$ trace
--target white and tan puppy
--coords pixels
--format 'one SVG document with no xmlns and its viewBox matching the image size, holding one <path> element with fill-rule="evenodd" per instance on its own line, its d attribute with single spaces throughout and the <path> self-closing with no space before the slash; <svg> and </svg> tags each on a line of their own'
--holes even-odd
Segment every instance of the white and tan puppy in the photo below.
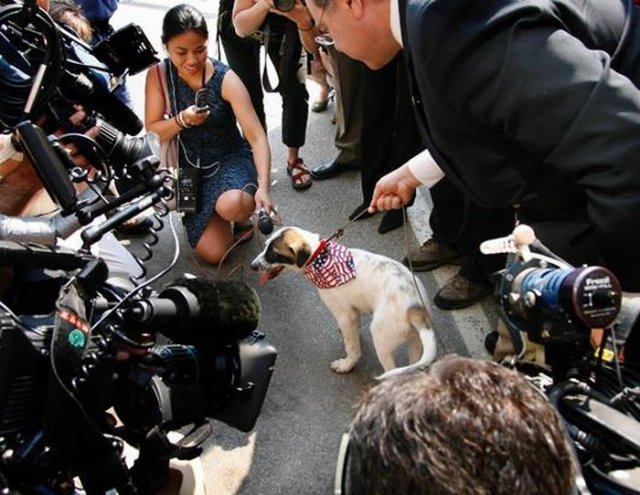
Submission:
<svg viewBox="0 0 640 495">
<path fill-rule="evenodd" d="M 321 298 L 336 319 L 342 334 L 347 357 L 331 362 L 331 369 L 339 373 L 350 372 L 361 356 L 360 332 L 360 318 L 362 313 L 373 313 L 370 330 L 377 355 L 385 371 L 384 377 L 428 364 L 436 357 L 436 341 L 429 314 L 424 305 L 427 299 L 425 288 L 405 266 L 387 257 L 357 249 L 350 249 L 335 242 L 321 240 L 318 235 L 295 227 L 283 227 L 268 238 L 264 249 L 251 263 L 252 269 L 262 272 L 269 278 L 273 278 L 285 269 L 300 272 L 317 287 Z M 409 357 L 412 365 L 397 369 L 393 352 L 404 342 L 409 343 Z"/>
</svg>

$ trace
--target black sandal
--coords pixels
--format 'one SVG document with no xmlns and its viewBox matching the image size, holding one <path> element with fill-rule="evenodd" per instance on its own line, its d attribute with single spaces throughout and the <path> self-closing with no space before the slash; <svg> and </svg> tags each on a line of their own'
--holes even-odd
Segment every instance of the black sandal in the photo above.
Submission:
<svg viewBox="0 0 640 495">
<path fill-rule="evenodd" d="M 299 191 L 308 189 L 313 183 L 312 177 L 310 171 L 306 167 L 302 159 L 298 158 L 295 163 L 288 163 L 287 169 L 287 173 L 291 180 L 292 187 L 296 190 L 300 190 Z M 307 176 L 307 180 L 302 180 L 303 176 Z"/>
</svg>

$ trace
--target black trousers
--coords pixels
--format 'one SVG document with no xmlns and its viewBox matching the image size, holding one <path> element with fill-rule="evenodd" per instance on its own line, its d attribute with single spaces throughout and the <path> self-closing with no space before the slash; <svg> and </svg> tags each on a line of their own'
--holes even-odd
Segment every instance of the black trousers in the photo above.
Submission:
<svg viewBox="0 0 640 495">
<path fill-rule="evenodd" d="M 365 66 L 362 68 L 363 110 L 360 156 L 362 192 L 364 203 L 370 202 L 376 183 L 380 178 L 398 167 L 422 150 L 421 139 L 417 128 L 409 94 L 406 71 L 402 62 L 402 54 L 398 56 L 381 69 L 374 71 Z"/>
<path fill-rule="evenodd" d="M 270 60 L 281 76 L 278 86 L 278 92 L 282 98 L 282 142 L 289 147 L 299 148 L 305 144 L 308 113 L 308 94 L 305 83 L 305 70 L 301 61 L 302 45 L 297 30 L 271 31 L 267 51 Z M 263 100 L 263 86 L 261 81 L 260 54 L 260 44 L 242 39 L 231 33 L 233 27 L 220 30 L 220 38 L 230 67 L 240 78 L 246 86 L 259 118 L 266 130 L 266 123 Z M 283 57 L 285 51 L 285 44 L 291 44 L 286 50 L 291 56 Z M 231 22 L 231 17 L 226 15 L 225 22 Z"/>
<path fill-rule="evenodd" d="M 485 255 L 480 252 L 479 247 L 480 243 L 488 239 L 506 236 L 510 234 L 514 227 L 514 212 L 509 209 L 489 209 L 478 206 L 463 195 L 447 178 L 442 179 L 430 189 L 433 206 L 429 221 L 435 240 L 448 243 L 453 245 L 462 253 L 463 261 L 459 274 L 464 277 L 477 283 L 489 283 L 489 274 L 504 268 L 506 260 L 505 255 Z"/>
<path fill-rule="evenodd" d="M 263 99 L 262 85 L 260 77 L 259 66 L 259 61 L 261 45 L 256 42 L 248 42 L 236 36 L 228 36 L 220 34 L 220 38 L 227 60 L 229 66 L 238 76 L 242 81 L 247 89 L 251 98 L 252 103 L 260 121 L 266 131 L 266 120 Z"/>
</svg>

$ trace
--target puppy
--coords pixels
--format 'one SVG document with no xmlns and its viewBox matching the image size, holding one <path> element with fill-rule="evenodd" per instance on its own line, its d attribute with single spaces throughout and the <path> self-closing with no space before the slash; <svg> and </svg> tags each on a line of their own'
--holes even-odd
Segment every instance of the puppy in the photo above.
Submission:
<svg viewBox="0 0 640 495">
<path fill-rule="evenodd" d="M 373 313 L 370 329 L 377 356 L 385 371 L 381 378 L 431 363 L 436 356 L 436 342 L 429 313 L 425 307 L 426 293 L 424 287 L 405 266 L 387 257 L 357 249 L 350 249 L 335 242 L 322 240 L 318 235 L 295 227 L 283 227 L 268 238 L 264 249 L 251 263 L 252 269 L 262 272 L 269 280 L 284 270 L 299 271 L 317 287 L 320 297 L 335 317 L 342 334 L 346 357 L 332 362 L 330 366 L 333 371 L 343 374 L 351 371 L 361 356 L 360 331 L 360 318 L 362 313 Z M 397 369 L 393 353 L 398 346 L 405 342 L 409 343 L 409 358 L 413 364 Z"/>
</svg>

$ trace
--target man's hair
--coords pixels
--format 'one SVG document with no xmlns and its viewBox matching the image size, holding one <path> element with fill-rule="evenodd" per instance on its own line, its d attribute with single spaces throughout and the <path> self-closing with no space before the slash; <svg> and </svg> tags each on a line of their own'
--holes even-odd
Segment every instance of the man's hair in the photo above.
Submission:
<svg viewBox="0 0 640 495">
<path fill-rule="evenodd" d="M 384 495 L 411 494 L 475 494 L 486 495 L 513 494 L 568 495 L 574 483 L 574 467 L 570 448 L 559 416 L 546 399 L 518 374 L 495 363 L 449 355 L 433 364 L 428 370 L 399 375 L 383 381 L 371 389 L 364 397 L 350 429 L 349 457 L 347 475 L 349 480 L 347 493 Z"/>
</svg>

